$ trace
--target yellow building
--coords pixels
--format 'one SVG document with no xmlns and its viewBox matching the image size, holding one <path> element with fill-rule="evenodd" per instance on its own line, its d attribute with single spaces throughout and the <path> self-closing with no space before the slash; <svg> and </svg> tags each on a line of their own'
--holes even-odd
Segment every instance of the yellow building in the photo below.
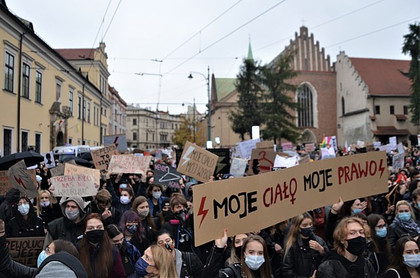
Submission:
<svg viewBox="0 0 420 278">
<path fill-rule="evenodd" d="M 33 26 L 30 22 L 19 18 L 10 12 L 3 1 L 0 4 L 0 62 L 3 66 L 0 69 L 1 90 L 0 95 L 0 116 L 1 134 L 0 141 L 1 155 L 27 150 L 31 145 L 39 153 L 50 151 L 57 145 L 72 144 L 82 144 L 97 145 L 101 144 L 101 125 L 108 126 L 107 116 L 110 104 L 106 97 L 96 84 L 100 82 L 100 77 L 92 77 L 92 82 L 80 71 L 54 50 L 35 33 Z M 107 80 L 104 84 L 106 92 L 107 86 Z"/>
</svg>

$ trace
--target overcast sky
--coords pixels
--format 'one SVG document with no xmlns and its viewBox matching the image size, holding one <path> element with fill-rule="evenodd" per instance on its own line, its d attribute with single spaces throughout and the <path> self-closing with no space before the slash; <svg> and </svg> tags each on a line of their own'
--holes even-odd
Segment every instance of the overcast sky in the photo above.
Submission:
<svg viewBox="0 0 420 278">
<path fill-rule="evenodd" d="M 420 21 L 420 0 L 281 0 L 215 0 L 211 1 L 191 0 L 155 0 L 151 1 L 133 0 L 6 0 L 8 7 L 15 14 L 32 22 L 36 33 L 53 48 L 88 48 L 97 47 L 102 39 L 106 44 L 110 76 L 109 83 L 116 88 L 127 103 L 140 103 L 141 107 L 150 107 L 154 110 L 159 101 L 159 109 L 173 113 L 186 112 L 186 106 L 196 101 L 199 111 L 204 113 L 207 100 L 207 68 L 219 78 L 235 78 L 248 49 L 248 42 L 251 41 L 254 59 L 267 63 L 280 53 L 304 24 L 334 62 L 340 50 L 352 57 L 399 59 L 410 59 L 401 53 L 403 35 L 408 33 L 408 24 Z M 191 71 L 204 74 L 195 74 L 193 79 L 186 78 Z M 134 73 L 147 73 L 141 76 Z"/>
</svg>

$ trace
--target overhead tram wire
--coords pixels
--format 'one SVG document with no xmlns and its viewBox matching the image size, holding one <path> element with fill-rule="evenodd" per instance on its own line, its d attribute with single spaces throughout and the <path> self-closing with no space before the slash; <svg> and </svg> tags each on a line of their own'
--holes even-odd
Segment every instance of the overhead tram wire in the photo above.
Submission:
<svg viewBox="0 0 420 278">
<path fill-rule="evenodd" d="M 409 19 L 392 25 L 366 33 L 349 39 L 339 42 L 327 46 L 324 48 L 328 48 L 355 40 L 372 34 L 377 33 L 390 28 L 415 20 L 420 18 L 419 17 L 415 17 L 410 19 Z"/>
<path fill-rule="evenodd" d="M 110 23 L 109 23 L 107 28 L 103 36 L 102 37 L 101 41 L 103 41 L 111 25 L 118 10 L 122 1 L 123 0 L 120 0 L 112 16 Z"/>
<path fill-rule="evenodd" d="M 375 5 L 381 2 L 386 1 L 384 0 L 380 0 L 376 2 L 370 4 L 354 10 L 347 13 L 334 18 L 321 23 L 312 27 L 310 27 L 310 30 L 313 30 L 324 25 L 335 21 L 345 17 L 354 13 L 358 12 L 367 8 Z M 255 50 L 256 51 L 258 51 L 264 49 L 281 42 L 290 38 L 290 36 L 286 37 L 271 43 Z"/>
<path fill-rule="evenodd" d="M 281 4 L 287 1 L 288 0 L 282 0 L 268 9 L 259 14 L 230 32 L 214 42 L 195 54 L 191 56 L 182 62 L 165 73 L 165 75 L 170 73 L 181 66 L 189 61 L 198 55 L 202 53 L 218 43 L 236 32 L 252 22 L 275 8 Z"/>
<path fill-rule="evenodd" d="M 237 5 L 244 0 L 239 0 L 231 6 L 226 10 L 219 15 L 218 16 L 203 27 L 197 32 L 195 33 L 190 37 L 178 46 L 163 58 L 163 60 L 167 59 L 170 56 L 183 46 L 193 39 L 193 38 L 199 34 L 208 27 L 215 22 L 225 14 Z"/>
</svg>

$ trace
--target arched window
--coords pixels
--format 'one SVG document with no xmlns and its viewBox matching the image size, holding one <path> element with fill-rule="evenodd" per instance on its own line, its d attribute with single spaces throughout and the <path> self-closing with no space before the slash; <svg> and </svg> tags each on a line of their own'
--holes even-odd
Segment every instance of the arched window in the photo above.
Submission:
<svg viewBox="0 0 420 278">
<path fill-rule="evenodd" d="M 306 85 L 302 85 L 298 90 L 298 94 L 297 98 L 299 107 L 298 118 L 298 127 L 312 127 L 314 126 L 313 103 L 313 95 L 311 89 Z"/>
<path fill-rule="evenodd" d="M 345 101 L 343 96 L 341 99 L 342 116 L 346 115 L 345 114 Z"/>
</svg>

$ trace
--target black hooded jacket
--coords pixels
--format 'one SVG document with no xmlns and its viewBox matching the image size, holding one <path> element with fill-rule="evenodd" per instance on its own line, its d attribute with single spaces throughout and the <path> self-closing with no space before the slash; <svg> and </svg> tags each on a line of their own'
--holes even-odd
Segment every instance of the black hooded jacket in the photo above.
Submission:
<svg viewBox="0 0 420 278">
<path fill-rule="evenodd" d="M 17 188 L 12 188 L 7 192 L 5 196 L 5 200 L 0 204 L 0 219 L 4 220 L 5 223 L 9 222 L 11 218 L 15 217 L 14 213 L 15 209 L 13 208 L 18 205 L 17 204 L 19 200 L 20 196 L 20 192 Z"/>
</svg>

